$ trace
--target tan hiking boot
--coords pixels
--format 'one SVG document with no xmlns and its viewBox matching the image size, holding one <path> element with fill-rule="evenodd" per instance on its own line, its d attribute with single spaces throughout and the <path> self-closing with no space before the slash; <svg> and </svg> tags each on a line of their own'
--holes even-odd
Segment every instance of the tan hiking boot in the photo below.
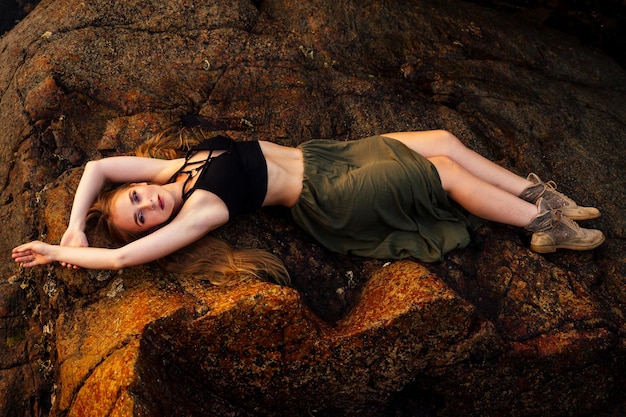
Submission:
<svg viewBox="0 0 626 417">
<path fill-rule="evenodd" d="M 530 246 L 533 251 L 540 253 L 551 253 L 559 249 L 584 250 L 590 250 L 599 246 L 604 242 L 605 238 L 602 232 L 598 230 L 581 228 L 572 220 L 568 217 L 564 215 L 561 209 L 552 209 L 549 205 L 547 200 L 541 197 L 537 202 L 539 213 L 535 219 L 525 228 L 533 233 Z"/>
<path fill-rule="evenodd" d="M 600 217 L 600 211 L 594 207 L 586 207 L 578 206 L 572 199 L 556 190 L 556 184 L 552 181 L 544 183 L 536 174 L 532 173 L 526 178 L 536 185 L 529 187 L 522 192 L 519 197 L 524 200 L 535 204 L 539 198 L 544 198 L 552 209 L 561 209 L 564 215 L 573 220 L 586 220 Z"/>
</svg>

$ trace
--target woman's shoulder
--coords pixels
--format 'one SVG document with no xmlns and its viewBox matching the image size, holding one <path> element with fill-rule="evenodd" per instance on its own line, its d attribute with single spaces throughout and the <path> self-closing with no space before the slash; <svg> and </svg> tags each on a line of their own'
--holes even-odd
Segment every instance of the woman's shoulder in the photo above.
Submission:
<svg viewBox="0 0 626 417">
<path fill-rule="evenodd" d="M 170 181 L 172 177 L 176 174 L 185 163 L 185 158 L 167 159 L 157 159 L 145 158 L 147 159 L 151 159 L 150 164 L 154 164 L 158 169 L 156 170 L 156 174 L 152 181 L 158 184 L 164 184 Z"/>
<path fill-rule="evenodd" d="M 222 199 L 214 193 L 200 189 L 193 192 L 184 203 L 175 218 L 197 224 L 197 227 L 207 228 L 206 232 L 210 231 L 225 224 L 229 221 L 230 215 L 228 208 Z"/>
</svg>

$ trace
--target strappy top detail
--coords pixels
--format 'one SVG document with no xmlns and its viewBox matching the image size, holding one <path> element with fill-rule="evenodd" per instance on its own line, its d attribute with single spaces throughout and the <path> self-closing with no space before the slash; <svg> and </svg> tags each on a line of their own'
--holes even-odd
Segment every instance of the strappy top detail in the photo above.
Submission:
<svg viewBox="0 0 626 417">
<path fill-rule="evenodd" d="M 253 210 L 261 207 L 266 196 L 268 179 L 266 161 L 258 141 L 236 142 L 226 136 L 219 136 L 206 140 L 195 146 L 187 153 L 184 164 L 170 179 L 168 183 L 173 182 L 182 174 L 188 175 L 183 185 L 183 204 L 196 189 L 202 189 L 213 193 L 223 200 L 229 211 L 229 217 L 232 218 L 241 212 Z M 191 158 L 200 151 L 209 150 L 207 158 L 203 160 L 190 162 Z M 196 175 L 198 177 L 193 187 L 189 187 L 189 183 Z M 214 157 L 214 151 L 226 151 L 218 155 Z"/>
</svg>

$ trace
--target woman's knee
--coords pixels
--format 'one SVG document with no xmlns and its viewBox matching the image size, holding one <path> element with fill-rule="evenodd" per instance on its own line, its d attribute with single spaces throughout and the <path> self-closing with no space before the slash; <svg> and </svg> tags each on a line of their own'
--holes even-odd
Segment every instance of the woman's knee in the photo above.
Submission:
<svg viewBox="0 0 626 417">
<path fill-rule="evenodd" d="M 432 157 L 427 159 L 436 167 L 438 171 L 457 171 L 460 167 L 458 163 L 457 163 L 451 158 L 445 155 L 440 155 Z"/>
<path fill-rule="evenodd" d="M 428 159 L 433 165 L 437 171 L 441 180 L 444 189 L 448 190 L 457 183 L 459 179 L 463 177 L 464 169 L 456 162 L 448 156 L 436 156 Z"/>
<path fill-rule="evenodd" d="M 454 134 L 446 130 L 439 130 L 438 133 L 442 145 L 445 151 L 442 155 L 451 157 L 455 155 L 459 151 L 466 147 Z"/>
</svg>

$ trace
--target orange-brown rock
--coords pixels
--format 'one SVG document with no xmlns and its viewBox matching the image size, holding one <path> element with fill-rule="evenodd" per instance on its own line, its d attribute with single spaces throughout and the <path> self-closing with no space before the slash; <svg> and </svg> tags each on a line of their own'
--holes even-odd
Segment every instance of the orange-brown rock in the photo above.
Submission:
<svg viewBox="0 0 626 417">
<path fill-rule="evenodd" d="M 194 2 L 184 1 L 49 1 L 42 1 L 31 14 L 0 39 L 0 203 L 1 245 L 6 256 L 0 286 L 0 413 L 7 416 L 336 415 L 383 416 L 550 416 L 617 415 L 624 410 L 626 273 L 624 156 L 626 73 L 613 59 L 563 34 L 528 25 L 498 12 L 456 0 L 398 2 L 251 0 Z M 475 246 L 450 253 L 442 263 L 430 265 L 408 260 L 388 263 L 328 253 L 302 233 L 283 209 L 269 209 L 243 216 L 215 233 L 237 247 L 264 247 L 282 258 L 293 276 L 293 289 L 252 281 L 221 289 L 190 277 L 169 274 L 152 265 L 118 271 L 67 271 L 58 265 L 24 271 L 11 263 L 10 249 L 23 241 L 38 238 L 58 243 L 68 219 L 73 195 L 86 160 L 129 152 L 151 134 L 176 123 L 185 114 L 203 114 L 211 131 L 243 139 L 265 139 L 292 146 L 314 137 L 348 140 L 392 130 L 449 129 L 478 152 L 523 175 L 531 171 L 554 181 L 580 203 L 600 207 L 603 216 L 586 224 L 605 230 L 607 243 L 593 252 L 539 255 L 528 250 L 528 235 L 520 229 L 489 223 L 477 232 Z M 92 245 L 110 245 L 106 238 L 89 232 Z"/>
</svg>

